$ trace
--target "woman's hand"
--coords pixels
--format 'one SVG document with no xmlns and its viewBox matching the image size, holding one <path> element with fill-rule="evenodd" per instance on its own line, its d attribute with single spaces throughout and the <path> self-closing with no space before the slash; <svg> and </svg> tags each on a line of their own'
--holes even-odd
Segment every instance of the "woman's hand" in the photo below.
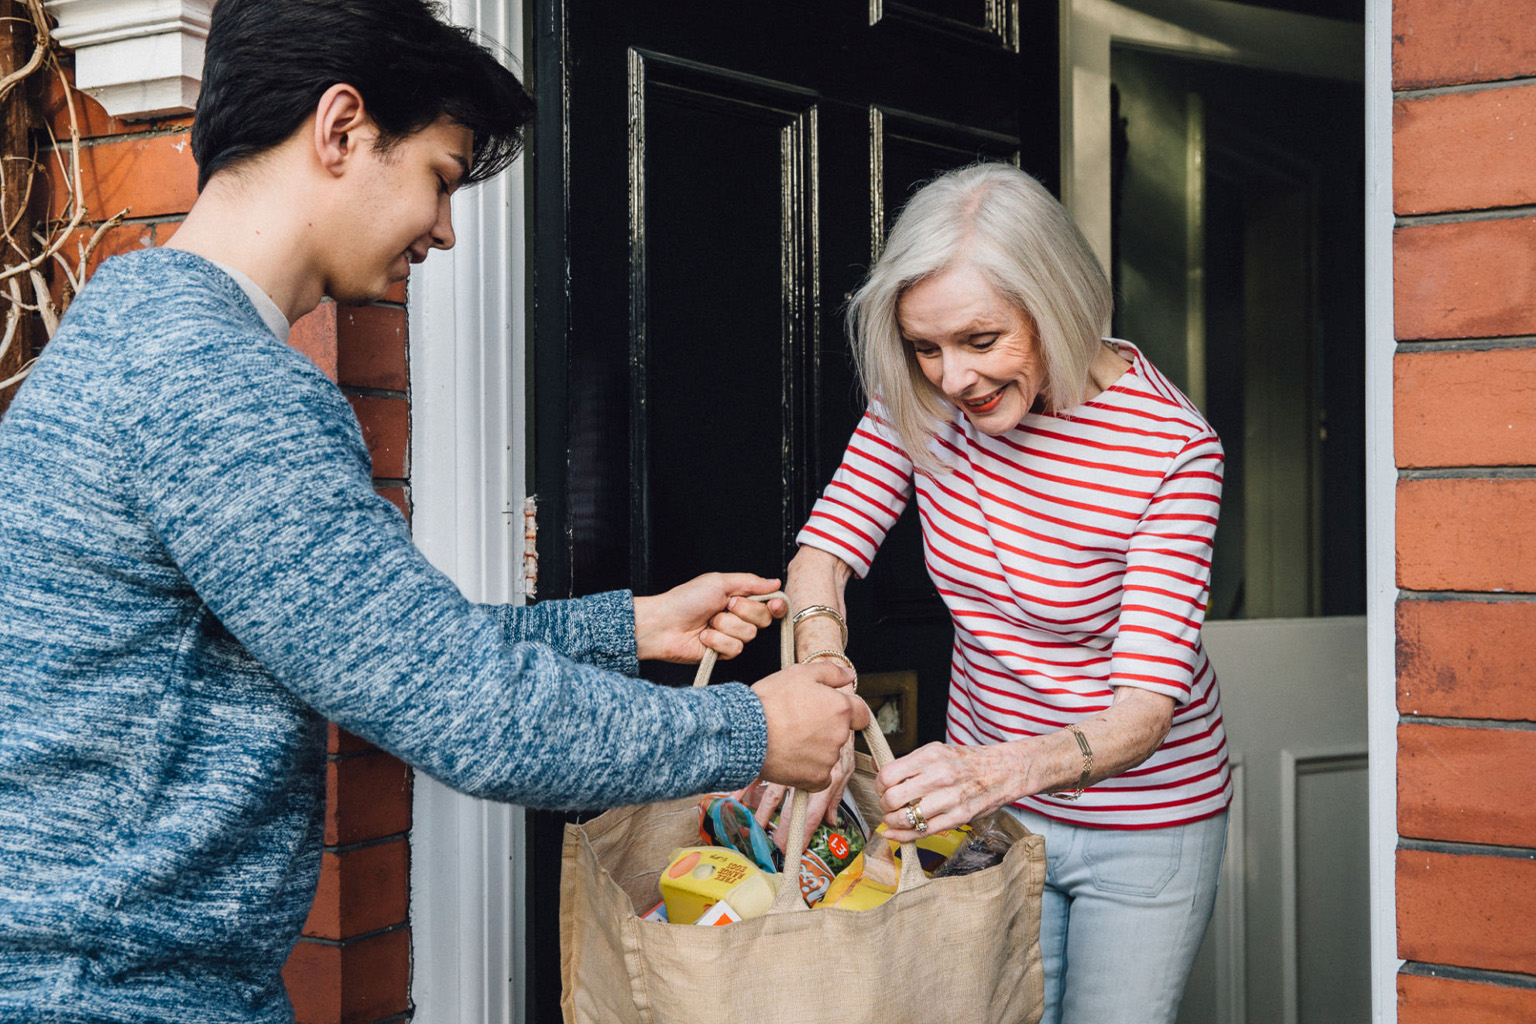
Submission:
<svg viewBox="0 0 1536 1024">
<path fill-rule="evenodd" d="M 1019 799 L 1026 772 L 1021 742 L 980 746 L 967 746 L 930 743 L 884 767 L 875 778 L 888 838 L 900 842 L 917 839 L 926 834 L 961 825 Z M 911 827 L 905 808 L 915 801 L 927 824 L 927 833 L 920 833 Z"/>
<path fill-rule="evenodd" d="M 854 771 L 853 741 L 851 734 L 841 750 L 838 765 L 833 769 L 828 787 L 810 795 L 807 808 L 808 836 L 822 822 L 835 826 L 839 824 L 838 808 L 847 784 Z M 766 828 L 777 811 L 781 814 L 780 822 L 785 826 L 773 832 L 773 838 L 781 851 L 787 847 L 788 837 L 787 811 L 792 790 L 785 786 L 759 780 L 732 796 L 754 811 L 757 822 Z"/>
<path fill-rule="evenodd" d="M 635 627 L 638 657 L 642 660 L 657 660 L 681 663 L 698 663 L 709 648 L 723 659 L 734 658 L 759 631 L 787 612 L 787 604 L 780 598 L 765 603 L 754 600 L 749 596 L 771 593 L 780 588 L 778 579 L 767 579 L 748 573 L 707 573 L 659 595 L 634 598 Z"/>
<path fill-rule="evenodd" d="M 920 834 L 910 825 L 905 808 L 916 801 L 930 832 L 951 828 L 1033 794 L 1066 792 L 1113 777 L 1145 761 L 1162 743 L 1170 729 L 1174 708 L 1172 698 L 1137 687 L 1117 686 L 1109 709 L 1077 723 L 1093 753 L 1091 773 L 1083 780 L 1084 755 L 1069 729 L 999 744 L 976 746 L 930 744 L 887 765 L 877 776 L 876 783 L 890 838 L 897 841 L 916 840 Z"/>
<path fill-rule="evenodd" d="M 827 787 L 841 762 L 841 752 L 850 738 L 850 731 L 866 728 L 870 720 L 869 708 L 862 700 L 843 691 L 852 681 L 852 671 L 829 663 L 792 665 L 751 685 L 762 705 L 767 727 L 767 749 L 760 772 L 760 779 L 783 786 L 798 786 L 814 793 Z"/>
</svg>

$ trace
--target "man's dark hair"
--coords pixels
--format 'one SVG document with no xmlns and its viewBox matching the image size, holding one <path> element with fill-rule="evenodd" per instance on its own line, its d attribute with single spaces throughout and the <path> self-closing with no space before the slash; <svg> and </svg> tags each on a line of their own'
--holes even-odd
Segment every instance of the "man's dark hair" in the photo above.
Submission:
<svg viewBox="0 0 1536 1024">
<path fill-rule="evenodd" d="M 524 127 L 532 117 L 533 102 L 517 77 L 464 29 L 444 23 L 439 4 L 426 0 L 216 0 L 207 41 L 203 80 L 191 138 L 200 191 L 214 173 L 279 145 L 313 115 L 321 95 L 334 84 L 345 83 L 357 88 L 379 133 L 378 145 L 384 149 L 445 116 L 473 132 L 473 163 L 466 183 L 488 179 L 503 170 L 520 151 Z"/>
</svg>

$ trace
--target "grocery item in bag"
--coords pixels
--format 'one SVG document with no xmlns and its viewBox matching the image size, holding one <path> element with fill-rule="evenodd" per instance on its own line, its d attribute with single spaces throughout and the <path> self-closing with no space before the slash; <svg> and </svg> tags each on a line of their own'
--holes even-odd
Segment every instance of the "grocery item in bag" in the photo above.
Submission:
<svg viewBox="0 0 1536 1024">
<path fill-rule="evenodd" d="M 951 854 L 935 873 L 933 877 L 953 877 L 967 875 L 1001 863 L 1012 844 L 1012 839 L 1001 831 L 993 828 L 985 828 L 977 831 Z"/>
<path fill-rule="evenodd" d="M 948 829 L 923 835 L 915 841 L 921 866 L 925 874 L 932 877 L 951 855 L 974 835 L 974 830 L 968 823 Z M 887 826 L 882 822 L 875 830 L 877 835 L 884 835 Z M 887 839 L 891 849 L 899 851 L 899 845 Z"/>
<path fill-rule="evenodd" d="M 700 803 L 700 838 L 706 844 L 733 849 L 750 858 L 764 871 L 775 872 L 782 869 L 783 854 L 756 820 L 751 810 L 738 801 L 724 794 L 713 794 L 702 799 Z"/>
<path fill-rule="evenodd" d="M 868 850 L 862 852 L 836 878 L 817 909 L 867 910 L 881 905 L 894 895 L 897 887 L 893 872 L 889 883 L 880 881 L 866 873 L 865 868 L 872 863 L 866 856 Z"/>
<path fill-rule="evenodd" d="M 846 816 L 838 827 L 823 825 L 817 829 L 808 842 L 800 864 L 800 881 L 801 893 L 808 906 L 814 907 L 824 899 L 834 880 L 864 850 L 865 842 L 862 832 Z"/>
<path fill-rule="evenodd" d="M 660 874 L 659 885 L 669 922 L 673 924 L 692 924 L 717 903 L 726 900 L 739 919 L 755 917 L 766 912 L 773 900 L 779 876 L 763 872 L 751 860 L 734 850 L 711 846 L 686 848 L 675 850 L 667 868 Z"/>
</svg>

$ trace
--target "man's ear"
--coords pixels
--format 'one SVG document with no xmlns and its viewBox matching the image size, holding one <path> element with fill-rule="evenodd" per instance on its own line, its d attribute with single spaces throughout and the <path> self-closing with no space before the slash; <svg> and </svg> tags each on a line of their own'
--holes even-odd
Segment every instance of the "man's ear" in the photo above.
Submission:
<svg viewBox="0 0 1536 1024">
<path fill-rule="evenodd" d="M 318 101 L 314 121 L 314 144 L 317 157 L 322 167 L 334 175 L 340 175 L 359 147 L 372 137 L 372 123 L 366 114 L 363 99 L 355 87 L 344 83 L 339 83 L 330 87 Z"/>
</svg>

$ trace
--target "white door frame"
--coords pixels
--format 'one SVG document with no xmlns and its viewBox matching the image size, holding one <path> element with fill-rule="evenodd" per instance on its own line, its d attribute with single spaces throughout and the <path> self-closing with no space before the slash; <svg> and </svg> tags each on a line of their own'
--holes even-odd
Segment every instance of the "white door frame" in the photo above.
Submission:
<svg viewBox="0 0 1536 1024">
<path fill-rule="evenodd" d="M 1395 886 L 1397 726 L 1395 660 L 1395 471 L 1392 424 L 1393 299 L 1392 295 L 1391 0 L 1367 0 L 1363 38 L 1319 45 L 1308 17 L 1211 0 L 1061 0 L 1062 197 L 1107 267 L 1110 250 L 1110 47 L 1116 40 L 1208 58 L 1328 77 L 1353 77 L 1334 71 L 1364 52 L 1366 187 L 1366 381 L 1367 669 L 1369 753 L 1372 1014 L 1374 1024 L 1395 1024 L 1397 970 Z"/>
<path fill-rule="evenodd" d="M 526 377 L 524 167 L 521 159 L 500 177 L 457 193 L 452 205 L 458 245 L 413 269 L 408 304 L 412 406 L 411 428 L 413 533 L 417 546 L 474 601 L 522 603 L 517 581 L 521 573 L 529 391 Z M 524 809 L 462 796 L 419 772 L 415 775 L 411 851 L 412 996 L 417 1024 L 523 1021 L 525 970 Z M 450 17 L 521 60 L 523 52 L 522 4 L 513 0 L 450 0 Z"/>
<path fill-rule="evenodd" d="M 1397 475 L 1393 447 L 1393 362 L 1395 346 L 1392 251 L 1393 234 L 1391 0 L 1366 0 L 1365 79 L 1366 469 L 1367 668 L 1368 672 L 1372 1007 L 1374 1024 L 1395 1024 L 1397 1017 L 1396 976 L 1403 962 L 1397 955 L 1395 886 L 1397 734 L 1395 647 L 1395 492 Z"/>
</svg>

